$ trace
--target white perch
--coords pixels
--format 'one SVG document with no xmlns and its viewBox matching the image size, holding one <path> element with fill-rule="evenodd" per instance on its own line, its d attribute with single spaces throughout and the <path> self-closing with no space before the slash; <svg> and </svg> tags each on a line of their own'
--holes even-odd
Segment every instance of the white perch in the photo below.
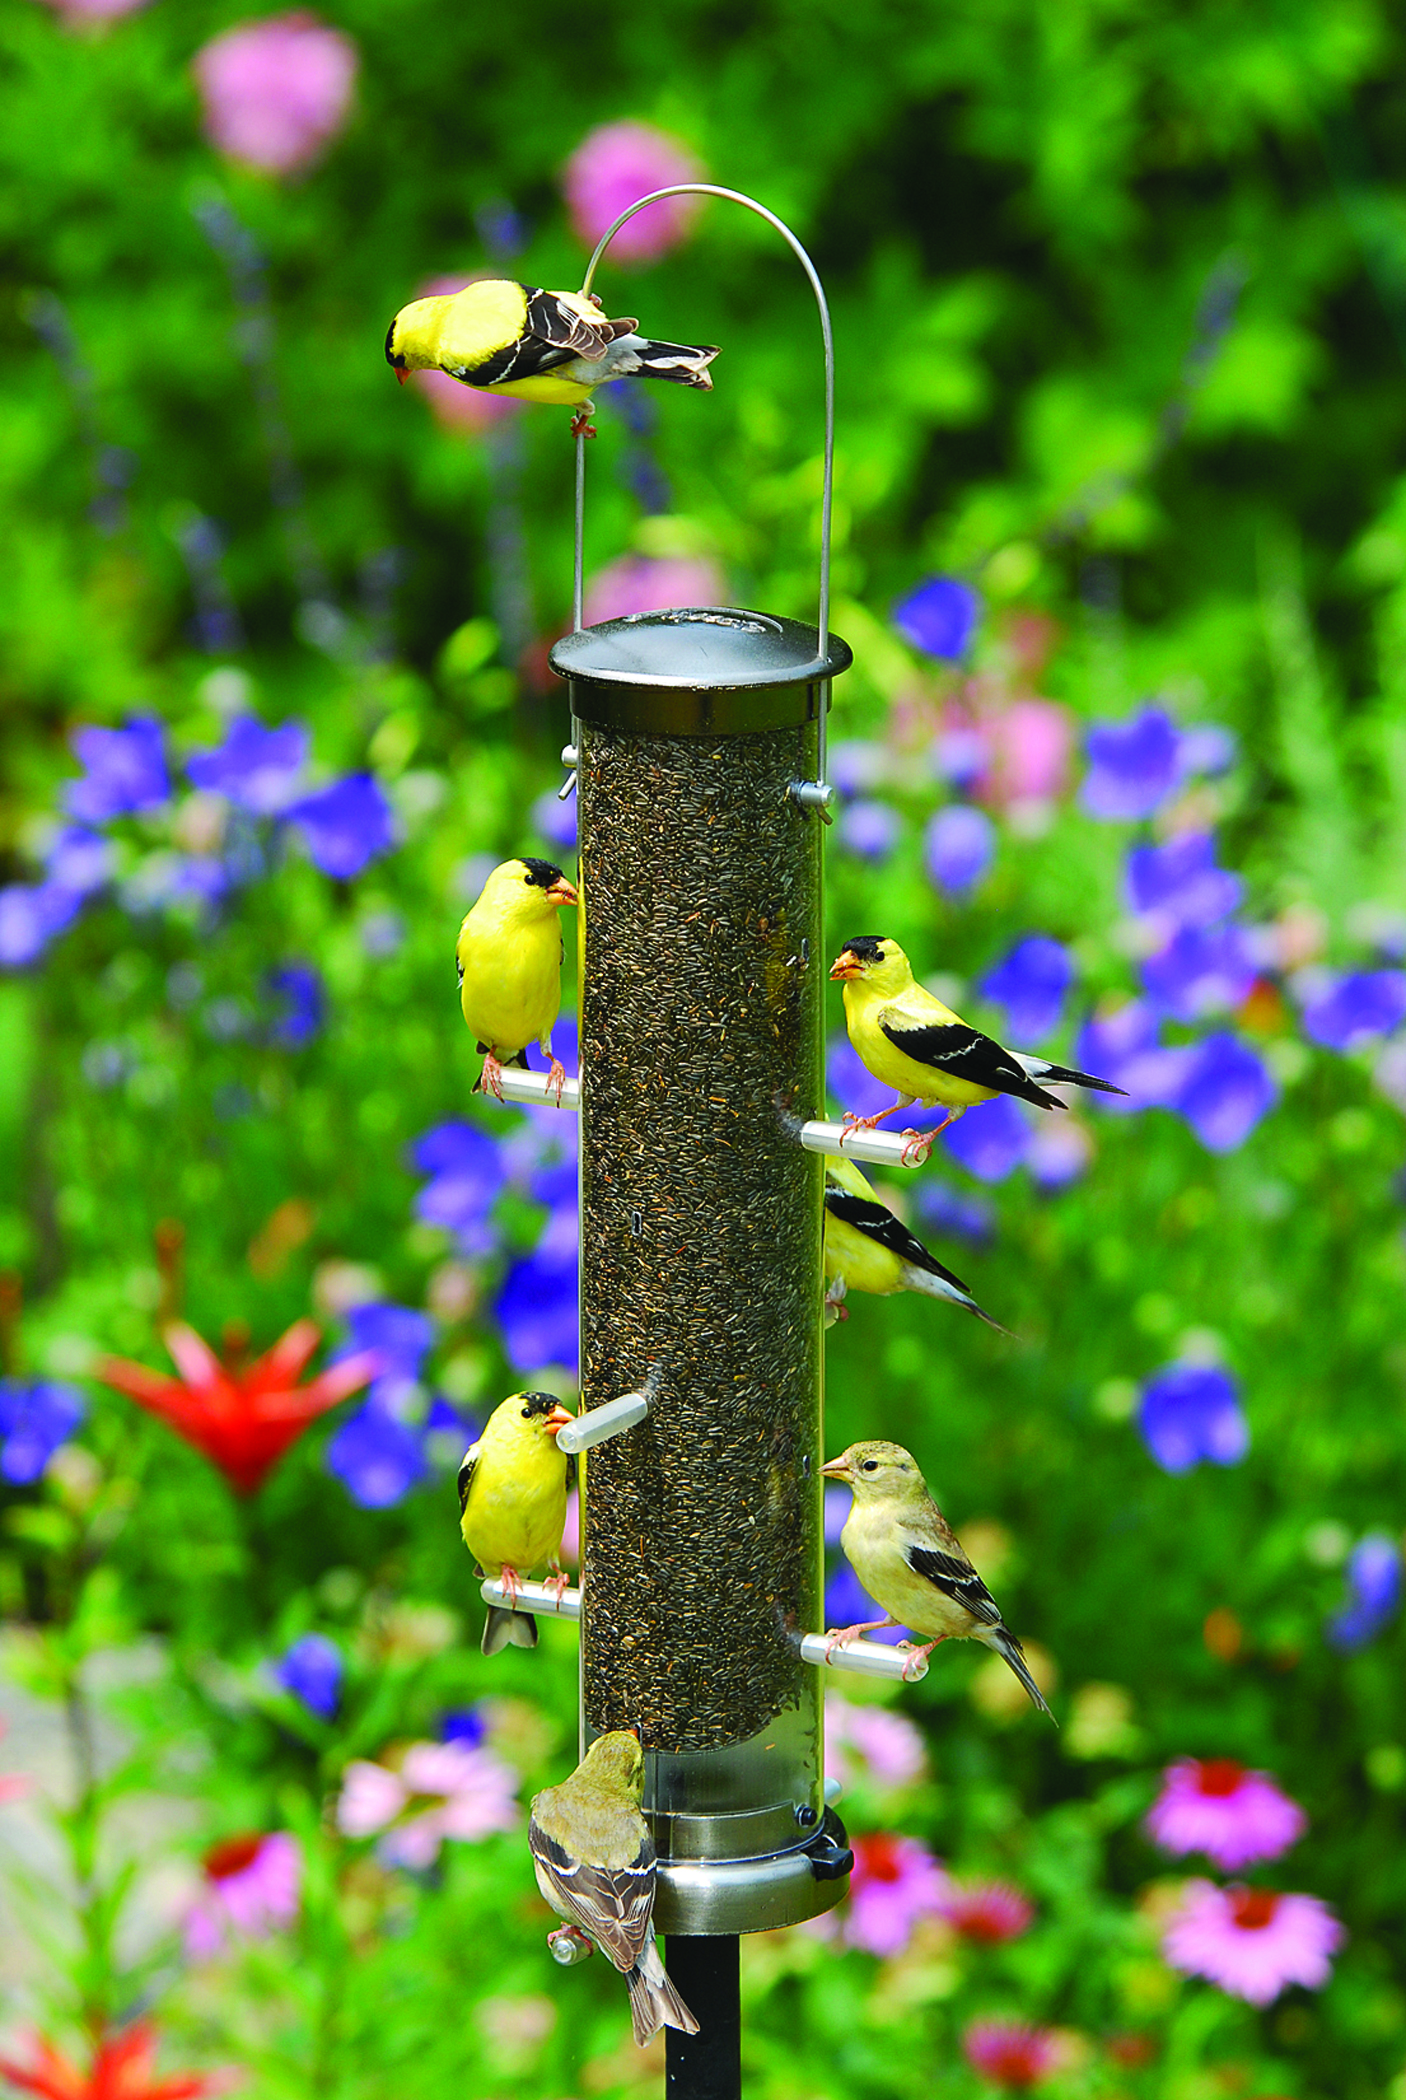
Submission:
<svg viewBox="0 0 1406 2100">
<path fill-rule="evenodd" d="M 842 1645 L 832 1646 L 828 1636 L 822 1632 L 803 1635 L 800 1644 L 802 1659 L 810 1664 L 846 1670 L 863 1675 L 915 1683 L 927 1674 L 928 1659 L 909 1649 L 858 1638 Z"/>
<path fill-rule="evenodd" d="M 908 1142 L 899 1132 L 851 1130 L 841 1122 L 813 1120 L 800 1125 L 799 1141 L 806 1150 L 826 1155 L 890 1166 L 918 1167 L 926 1162 L 932 1146 L 915 1149 L 909 1157 L 903 1157 Z"/>
<path fill-rule="evenodd" d="M 629 1429 L 645 1418 L 649 1412 L 649 1399 L 644 1391 L 635 1391 L 620 1396 L 582 1414 L 571 1424 L 557 1432 L 557 1449 L 572 1457 Z"/>
<path fill-rule="evenodd" d="M 579 1110 L 579 1079 L 567 1077 L 563 1085 L 559 1103 L 555 1086 L 548 1085 L 549 1074 L 515 1067 L 504 1067 L 501 1071 L 502 1103 L 489 1091 L 481 1097 L 497 1105 L 527 1105 Z"/>
<path fill-rule="evenodd" d="M 519 1582 L 511 1598 L 505 1585 L 499 1579 L 491 1578 L 482 1582 L 481 1593 L 484 1603 L 508 1609 L 518 1609 L 537 1615 L 553 1616 L 574 1621 L 580 1619 L 581 1591 L 576 1587 L 567 1587 L 558 1599 L 555 1585 L 536 1581 Z"/>
</svg>

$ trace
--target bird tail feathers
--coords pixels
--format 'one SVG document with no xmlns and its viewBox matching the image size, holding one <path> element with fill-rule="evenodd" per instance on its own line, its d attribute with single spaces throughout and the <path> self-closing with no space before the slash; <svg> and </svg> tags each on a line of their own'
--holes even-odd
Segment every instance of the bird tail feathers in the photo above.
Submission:
<svg viewBox="0 0 1406 2100">
<path fill-rule="evenodd" d="M 628 1973 L 627 1980 L 635 2043 L 644 2048 L 665 2025 L 686 2034 L 696 2034 L 699 2030 L 698 2022 L 669 1979 L 661 1961 L 652 1933 L 636 1965 Z"/>
<path fill-rule="evenodd" d="M 713 383 L 707 367 L 718 353 L 717 347 L 687 345 L 651 339 L 632 338 L 612 345 L 608 355 L 610 378 L 637 373 L 703 390 L 711 390 Z"/>
<path fill-rule="evenodd" d="M 1008 1334 L 1007 1330 L 985 1313 L 969 1292 L 955 1285 L 954 1281 L 920 1268 L 915 1264 L 904 1263 L 902 1270 L 903 1283 L 906 1288 L 942 1299 L 969 1312 L 999 1333 Z"/>
<path fill-rule="evenodd" d="M 1053 1716 L 1029 1669 L 1020 1640 L 1002 1624 L 978 1636 L 1005 1660 L 1022 1685 L 1035 1706 L 1053 1720 Z"/>
<path fill-rule="evenodd" d="M 510 1645 L 531 1649 L 538 1645 L 538 1631 L 535 1618 L 531 1614 L 488 1605 L 481 1646 L 483 1654 L 490 1657 Z"/>
<path fill-rule="evenodd" d="M 1125 1097 L 1127 1090 L 1091 1075 L 1029 1055 L 1014 1053 L 1017 1061 L 1033 1081 L 1050 1084 L 1070 1084 Z"/>
</svg>

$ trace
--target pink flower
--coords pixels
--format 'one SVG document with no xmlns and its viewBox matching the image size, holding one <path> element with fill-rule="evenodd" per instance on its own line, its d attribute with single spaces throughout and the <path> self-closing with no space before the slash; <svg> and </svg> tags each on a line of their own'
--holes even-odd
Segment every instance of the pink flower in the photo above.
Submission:
<svg viewBox="0 0 1406 2100">
<path fill-rule="evenodd" d="M 991 750 L 991 765 L 981 785 L 982 798 L 1004 809 L 1014 804 L 1046 803 L 1055 799 L 1067 789 L 1074 741 L 1072 723 L 1067 710 L 1051 700 L 1033 698 L 1016 701 L 984 717 L 981 726 Z"/>
<path fill-rule="evenodd" d="M 1249 1770 L 1229 1759 L 1196 1760 L 1180 1759 L 1166 1769 L 1162 1792 L 1148 1814 L 1146 1826 L 1155 1843 L 1175 1855 L 1201 1851 L 1225 1871 L 1236 1871 L 1254 1862 L 1276 1858 L 1301 1837 L 1308 1821 L 1299 1806 L 1279 1790 L 1268 1774 Z"/>
<path fill-rule="evenodd" d="M 204 106 L 206 131 L 217 148 L 235 161 L 273 174 L 290 174 L 312 163 L 340 130 L 348 114 L 358 66 L 357 48 L 346 35 L 319 22 L 311 12 L 300 10 L 235 27 L 208 42 L 195 56 L 194 70 Z"/>
<path fill-rule="evenodd" d="M 920 1917 L 940 1914 L 948 1879 L 926 1847 L 915 1839 L 884 1833 L 852 1839 L 855 1858 L 844 1930 L 847 1943 L 886 1958 L 904 1950 Z"/>
<path fill-rule="evenodd" d="M 651 125 L 633 120 L 622 120 L 594 128 L 575 151 L 564 169 L 564 190 L 575 232 L 592 249 L 618 214 L 641 197 L 660 189 L 704 178 L 705 169 L 683 142 Z M 701 202 L 698 198 L 669 199 L 638 214 L 619 232 L 608 253 L 612 260 L 650 262 L 672 250 L 687 237 Z"/>
<path fill-rule="evenodd" d="M 26 1773 L 0 1773 L 0 1807 L 6 1803 L 20 1798 L 29 1792 L 33 1784 L 32 1778 Z M 0 1719 L 0 1738 L 7 1732 L 8 1724 Z"/>
<path fill-rule="evenodd" d="M 1022 1892 L 1011 1884 L 1000 1881 L 973 1880 L 964 1884 L 949 1879 L 938 1912 L 965 1938 L 985 1944 L 1000 1944 L 1020 1936 L 1030 1927 L 1035 1909 Z"/>
<path fill-rule="evenodd" d="M 204 1855 L 205 1888 L 185 1917 L 185 1951 L 191 1960 L 206 1960 L 222 1953 L 231 1935 L 248 1939 L 264 1938 L 273 1930 L 291 1924 L 298 1912 L 302 1854 L 297 1840 L 288 1833 L 254 1834 L 224 1840 Z"/>
<path fill-rule="evenodd" d="M 698 557 L 659 558 L 626 554 L 610 564 L 593 578 L 585 593 L 584 618 L 588 626 L 638 613 L 681 607 L 725 604 L 725 582 L 719 567 L 709 559 Z"/>
<path fill-rule="evenodd" d="M 516 1802 L 517 1775 L 491 1751 L 461 1742 L 425 1742 L 412 1743 L 403 1753 L 397 1771 L 359 1759 L 348 1765 L 336 1813 L 338 1825 L 347 1836 L 361 1837 L 384 1831 L 378 1850 L 386 1864 L 422 1869 L 433 1863 L 445 1838 L 468 1842 L 478 1841 L 492 1832 L 515 1828 L 519 1818 Z"/>
<path fill-rule="evenodd" d="M 139 10 L 148 4 L 148 0 L 46 0 L 66 22 L 73 24 L 93 23 L 116 19 Z"/>
<path fill-rule="evenodd" d="M 471 388 L 436 370 L 420 370 L 411 374 L 411 382 L 425 397 L 436 420 L 445 429 L 477 435 L 517 413 L 523 404 L 510 397 L 493 395 Z M 457 293 L 472 283 L 482 281 L 490 273 L 474 272 L 434 277 L 421 285 L 413 296 L 423 298 Z"/>
<path fill-rule="evenodd" d="M 921 1733 L 906 1716 L 883 1708 L 854 1705 L 831 1692 L 825 1700 L 826 1772 L 848 1787 L 857 1777 L 867 1777 L 883 1785 L 902 1786 L 921 1778 L 926 1768 L 926 1754 Z"/>
<path fill-rule="evenodd" d="M 1058 2036 L 1051 2031 L 1000 2018 L 975 2019 L 964 2032 L 962 2047 L 969 2063 L 984 2079 L 1009 2090 L 1028 2089 L 1044 2081 L 1059 2065 L 1063 2053 Z"/>
<path fill-rule="evenodd" d="M 1239 1886 L 1223 1889 L 1202 1879 L 1187 1883 L 1180 1908 L 1172 1917 L 1161 1941 L 1165 1961 L 1183 1973 L 1207 1978 L 1225 1991 L 1260 2007 L 1269 2004 L 1291 1983 L 1319 1989 L 1329 1980 L 1332 1956 L 1345 1935 L 1341 1924 L 1322 1900 L 1306 1894 L 1284 1894 Z"/>
</svg>

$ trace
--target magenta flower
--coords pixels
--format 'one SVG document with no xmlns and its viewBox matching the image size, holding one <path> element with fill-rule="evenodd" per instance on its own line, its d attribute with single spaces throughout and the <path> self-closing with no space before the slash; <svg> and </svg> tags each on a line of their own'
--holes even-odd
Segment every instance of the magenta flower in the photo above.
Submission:
<svg viewBox="0 0 1406 2100">
<path fill-rule="evenodd" d="M 700 557 L 659 558 L 626 554 L 610 564 L 592 579 L 585 593 L 584 618 L 586 626 L 645 612 L 675 608 L 718 606 L 726 603 L 726 583 L 716 562 Z"/>
<path fill-rule="evenodd" d="M 387 1864 L 422 1870 L 433 1863 L 445 1838 L 474 1843 L 493 1832 L 514 1829 L 520 1817 L 516 1802 L 517 1775 L 490 1750 L 457 1742 L 437 1743 L 424 1740 L 408 1746 L 395 1769 L 358 1759 L 348 1765 L 336 1811 L 337 1826 L 349 1837 L 364 1837 L 383 1832 L 377 1850 Z"/>
<path fill-rule="evenodd" d="M 213 144 L 233 161 L 271 174 L 292 174 L 311 164 L 342 128 L 349 111 L 358 67 L 358 49 L 345 34 L 325 25 L 307 10 L 296 11 L 237 26 L 214 38 L 197 53 L 193 65 L 204 108 L 205 128 Z"/>
<path fill-rule="evenodd" d="M 1041 2084 L 1058 2068 L 1063 2054 L 1058 2036 L 1049 2030 L 1032 2027 L 1026 2023 L 998 2018 L 973 2020 L 963 2035 L 963 2051 L 969 2063 L 984 2079 L 1007 2090 L 1025 2090 Z"/>
<path fill-rule="evenodd" d="M 883 1708 L 856 1705 L 831 1692 L 825 1700 L 826 1772 L 848 1787 L 858 1777 L 866 1777 L 884 1786 L 903 1786 L 921 1778 L 926 1768 L 926 1752 L 920 1731 L 905 1715 Z"/>
<path fill-rule="evenodd" d="M 916 1840 L 886 1832 L 852 1839 L 855 1857 L 843 1934 L 849 1944 L 884 1958 L 904 1951 L 920 1918 L 940 1914 L 947 1887 L 947 1877 L 926 1847 Z"/>
<path fill-rule="evenodd" d="M 989 1945 L 1001 1944 L 1020 1936 L 1028 1929 L 1034 1918 L 1034 1907 L 1019 1889 L 1004 1881 L 975 1879 L 965 1883 L 949 1881 L 938 1911 L 964 1938 Z"/>
<path fill-rule="evenodd" d="M 1270 2004 L 1289 1984 L 1321 1989 L 1330 1976 L 1331 1958 L 1345 1936 L 1341 1923 L 1320 1899 L 1306 1894 L 1286 1894 L 1237 1886 L 1223 1889 L 1200 1879 L 1187 1883 L 1180 1909 L 1172 1916 L 1162 1939 L 1164 1960 L 1184 1974 L 1204 1977 L 1225 1991 L 1259 2007 Z"/>
<path fill-rule="evenodd" d="M 588 134 L 566 164 L 562 181 L 574 231 L 592 249 L 619 213 L 652 191 L 704 178 L 706 170 L 682 141 L 649 124 L 626 119 L 597 127 Z M 681 244 L 690 232 L 702 200 L 691 197 L 666 200 L 636 215 L 619 233 L 609 251 L 612 260 L 650 263 Z"/>
<path fill-rule="evenodd" d="M 1163 1790 L 1149 1812 L 1146 1824 L 1150 1836 L 1164 1850 L 1175 1855 L 1202 1852 L 1224 1871 L 1237 1871 L 1254 1862 L 1275 1859 L 1297 1841 L 1308 1825 L 1303 1810 L 1264 1773 L 1250 1770 L 1233 1760 L 1184 1758 L 1166 1768 Z"/>
<path fill-rule="evenodd" d="M 980 785 L 981 796 L 1001 807 L 1049 803 L 1064 793 L 1069 783 L 1074 739 L 1073 721 L 1067 709 L 1052 701 L 1033 698 L 1018 701 L 984 719 L 981 726 L 991 752 L 990 767 Z"/>
<path fill-rule="evenodd" d="M 185 1918 L 185 1947 L 189 1960 L 208 1960 L 222 1953 L 231 1938 L 258 1939 L 292 1923 L 298 1912 L 302 1860 L 298 1839 L 287 1833 L 251 1834 L 231 1838 L 212 1847 L 203 1858 L 205 1886 Z"/>
</svg>

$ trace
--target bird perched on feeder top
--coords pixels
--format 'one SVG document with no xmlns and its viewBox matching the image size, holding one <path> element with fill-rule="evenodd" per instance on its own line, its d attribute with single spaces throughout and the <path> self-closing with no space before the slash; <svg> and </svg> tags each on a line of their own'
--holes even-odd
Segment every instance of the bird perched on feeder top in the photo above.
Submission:
<svg viewBox="0 0 1406 2100">
<path fill-rule="evenodd" d="M 885 1296 L 909 1289 L 959 1305 L 1001 1333 L 1006 1332 L 984 1312 L 958 1277 L 944 1267 L 881 1200 L 860 1169 L 847 1159 L 833 1157 L 826 1160 L 825 1188 L 824 1267 L 829 1286 L 826 1297 L 827 1319 L 845 1316 L 840 1304 L 849 1289 Z"/>
<path fill-rule="evenodd" d="M 556 865 L 534 857 L 505 861 L 490 873 L 478 899 L 461 924 L 456 949 L 462 1013 L 485 1058 L 479 1086 L 502 1101 L 501 1074 L 504 1065 L 527 1066 L 526 1045 L 537 1040 L 544 1054 L 551 1057 L 551 1033 L 560 1005 L 560 977 L 564 950 L 557 913 L 561 907 L 578 903 L 576 888 Z M 566 1075 L 563 1065 L 552 1056 L 547 1085 L 556 1087 L 559 1106 Z"/>
<path fill-rule="evenodd" d="M 902 1624 L 931 1638 L 911 1654 L 924 1659 L 946 1638 L 977 1639 L 990 1647 L 1006 1661 L 1037 1708 L 1049 1715 L 1049 1709 L 1030 1672 L 1019 1640 L 1005 1625 L 998 1608 L 930 1494 L 912 1454 L 890 1441 L 858 1442 L 821 1468 L 822 1475 L 851 1486 L 854 1501 L 841 1533 L 842 1546 L 862 1585 L 885 1609 L 885 1618 L 836 1631 L 828 1637 L 835 1646 L 876 1628 Z"/>
<path fill-rule="evenodd" d="M 564 1934 L 585 1933 L 627 1979 L 635 2042 L 644 2047 L 664 2025 L 692 2035 L 699 2025 L 666 1974 L 655 1942 L 652 1923 L 656 1875 L 655 1852 L 641 1810 L 644 1764 L 638 1737 L 631 1731 L 614 1731 L 596 1739 L 571 1777 L 534 1797 L 528 1834 L 539 1890 L 553 1909 L 567 1921 Z"/>
<path fill-rule="evenodd" d="M 1066 1106 L 1042 1084 L 1071 1084 L 1118 1095 L 1126 1091 L 1096 1077 L 1033 1056 L 1008 1050 L 961 1019 L 915 980 L 908 958 L 897 942 L 888 936 L 856 936 L 845 942 L 829 973 L 832 979 L 842 981 L 847 1030 L 852 1047 L 875 1078 L 896 1088 L 900 1097 L 887 1109 L 867 1118 L 846 1111 L 848 1131 L 871 1129 L 899 1109 L 918 1103 L 946 1108 L 945 1120 L 929 1132 L 907 1131 L 904 1159 L 931 1145 L 940 1132 L 972 1106 L 1006 1093 L 1048 1110 Z"/>
<path fill-rule="evenodd" d="M 499 1578 L 512 1596 L 522 1578 L 544 1564 L 549 1565 L 561 1591 L 568 1581 L 557 1561 L 567 1506 L 568 1458 L 556 1446 L 557 1433 L 573 1419 L 552 1395 L 540 1391 L 509 1395 L 494 1411 L 477 1442 L 468 1450 L 457 1474 L 462 1536 L 485 1576 Z M 510 1644 L 531 1648 L 537 1646 L 537 1624 L 530 1614 L 489 1604 L 482 1640 L 482 1651 L 489 1656 Z"/>
<path fill-rule="evenodd" d="M 473 282 L 457 293 L 418 299 L 400 310 L 387 333 L 385 355 L 402 383 L 411 371 L 434 368 L 479 391 L 578 408 L 572 433 L 593 435 L 587 423 L 590 395 L 596 384 L 641 374 L 704 390 L 713 387 L 707 367 L 719 352 L 716 347 L 686 345 L 641 337 L 636 318 L 608 319 L 595 295 L 550 291 L 506 279 Z"/>
</svg>

